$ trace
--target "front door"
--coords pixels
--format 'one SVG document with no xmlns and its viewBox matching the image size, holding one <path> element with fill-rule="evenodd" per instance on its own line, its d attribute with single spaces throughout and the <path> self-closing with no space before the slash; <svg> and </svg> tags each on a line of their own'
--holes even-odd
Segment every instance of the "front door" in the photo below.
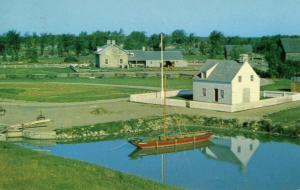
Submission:
<svg viewBox="0 0 300 190">
<path fill-rule="evenodd" d="M 250 102 L 250 88 L 244 88 L 243 91 L 243 98 L 242 96 L 243 100 L 242 99 L 243 103 L 247 103 Z"/>
<path fill-rule="evenodd" d="M 214 92 L 215 102 L 218 102 L 218 95 L 219 97 L 218 93 L 218 89 L 214 89 Z"/>
</svg>

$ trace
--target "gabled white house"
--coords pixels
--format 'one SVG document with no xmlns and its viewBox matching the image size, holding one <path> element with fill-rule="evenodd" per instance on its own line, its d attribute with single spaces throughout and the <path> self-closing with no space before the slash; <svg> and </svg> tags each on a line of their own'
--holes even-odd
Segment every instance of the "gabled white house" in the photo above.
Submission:
<svg viewBox="0 0 300 190">
<path fill-rule="evenodd" d="M 231 60 L 207 60 L 205 64 L 201 67 L 198 73 L 194 76 L 193 81 L 193 99 L 196 101 L 225 104 L 230 104 L 228 105 L 259 101 L 260 97 L 260 79 L 248 62 L 247 59 L 243 59 L 242 61 L 238 62 Z"/>
</svg>

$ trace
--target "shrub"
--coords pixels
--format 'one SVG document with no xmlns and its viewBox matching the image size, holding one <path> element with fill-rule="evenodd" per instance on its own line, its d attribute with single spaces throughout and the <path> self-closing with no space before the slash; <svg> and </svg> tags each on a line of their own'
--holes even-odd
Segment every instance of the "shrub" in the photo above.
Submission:
<svg viewBox="0 0 300 190">
<path fill-rule="evenodd" d="M 64 62 L 68 63 L 77 62 L 78 62 L 78 59 L 76 57 L 72 56 L 67 56 L 64 60 Z"/>
</svg>

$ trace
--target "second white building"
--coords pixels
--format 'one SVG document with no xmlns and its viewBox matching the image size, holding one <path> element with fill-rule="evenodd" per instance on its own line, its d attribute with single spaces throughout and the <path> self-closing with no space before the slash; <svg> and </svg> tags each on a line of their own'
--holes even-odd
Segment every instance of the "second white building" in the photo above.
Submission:
<svg viewBox="0 0 300 190">
<path fill-rule="evenodd" d="M 205 64 L 202 66 L 197 74 L 193 79 L 193 97 L 194 101 L 198 101 L 214 103 L 227 104 L 231 105 L 259 101 L 260 97 L 260 79 L 246 59 L 242 60 L 244 61 L 238 62 L 231 60 L 207 60 Z"/>
</svg>

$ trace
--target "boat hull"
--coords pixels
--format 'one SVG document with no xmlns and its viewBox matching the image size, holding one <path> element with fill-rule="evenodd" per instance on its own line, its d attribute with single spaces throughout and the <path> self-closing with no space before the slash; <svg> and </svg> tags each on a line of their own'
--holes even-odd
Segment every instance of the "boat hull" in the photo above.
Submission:
<svg viewBox="0 0 300 190">
<path fill-rule="evenodd" d="M 129 142 L 138 148 L 142 149 L 149 148 L 158 148 L 163 147 L 176 146 L 197 143 L 208 140 L 212 135 L 214 133 L 208 132 L 207 133 L 199 135 L 192 135 L 188 137 L 179 138 L 162 140 L 158 139 L 157 140 L 145 141 L 138 141 L 134 140 L 130 141 Z"/>
</svg>

